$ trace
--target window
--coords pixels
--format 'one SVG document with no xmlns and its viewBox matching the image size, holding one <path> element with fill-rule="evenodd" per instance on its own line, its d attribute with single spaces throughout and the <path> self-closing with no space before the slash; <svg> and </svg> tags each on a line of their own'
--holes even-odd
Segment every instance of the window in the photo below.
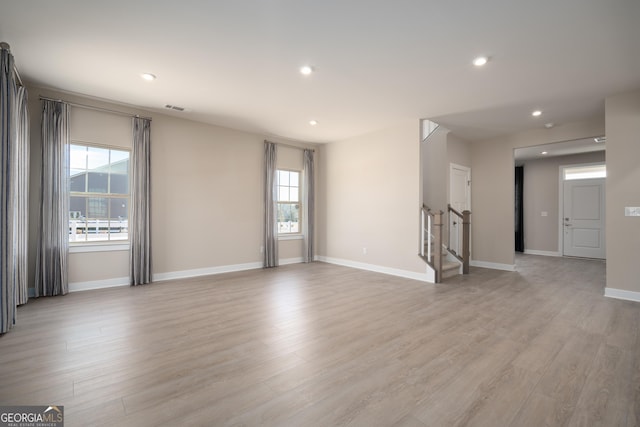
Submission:
<svg viewBox="0 0 640 427">
<path fill-rule="evenodd" d="M 599 165 L 586 165 L 571 167 L 567 167 L 563 168 L 564 174 L 564 180 L 590 179 L 595 178 L 606 178 L 606 165 L 601 164 Z"/>
<path fill-rule="evenodd" d="M 278 170 L 278 195 L 277 212 L 278 230 L 279 234 L 291 234 L 300 233 L 300 172 L 284 170 Z"/>
<path fill-rule="evenodd" d="M 130 151 L 73 143 L 70 146 L 70 199 L 69 238 L 70 242 L 89 242 L 122 241 L 128 240 L 129 175 Z"/>
</svg>

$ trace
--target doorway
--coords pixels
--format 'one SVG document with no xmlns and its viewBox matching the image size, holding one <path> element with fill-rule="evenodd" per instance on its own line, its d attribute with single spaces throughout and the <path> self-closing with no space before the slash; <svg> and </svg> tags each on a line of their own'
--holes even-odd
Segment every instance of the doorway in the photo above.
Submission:
<svg viewBox="0 0 640 427">
<path fill-rule="evenodd" d="M 521 230 L 525 240 L 520 249 L 529 254 L 561 257 L 565 255 L 572 256 L 585 256 L 584 252 L 580 255 L 570 249 L 565 253 L 564 248 L 565 228 L 567 229 L 567 239 L 574 238 L 574 247 L 595 246 L 589 239 L 595 240 L 594 232 L 579 230 L 582 226 L 576 226 L 577 234 L 568 229 L 574 225 L 572 221 L 564 221 L 564 218 L 573 218 L 573 213 L 564 215 L 564 192 L 565 170 L 569 172 L 569 180 L 590 179 L 599 177 L 590 174 L 596 171 L 588 169 L 595 167 L 601 168 L 601 179 L 606 175 L 605 144 L 602 137 L 568 141 L 514 149 L 514 167 L 523 166 L 523 214 Z M 518 210 L 514 202 L 514 232 L 518 223 Z M 604 227 L 598 234 L 600 242 L 604 248 Z M 513 248 L 518 251 L 517 241 Z M 588 191 L 583 189 L 576 191 L 581 192 Z M 566 223 L 573 225 L 564 227 Z M 588 256 L 604 256 L 592 254 Z"/>
</svg>

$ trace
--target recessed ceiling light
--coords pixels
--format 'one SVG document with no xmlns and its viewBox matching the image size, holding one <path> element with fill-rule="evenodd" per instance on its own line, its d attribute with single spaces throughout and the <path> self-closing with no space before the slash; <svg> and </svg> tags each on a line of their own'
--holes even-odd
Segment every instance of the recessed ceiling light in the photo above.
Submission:
<svg viewBox="0 0 640 427">
<path fill-rule="evenodd" d="M 546 155 L 549 153 L 547 151 L 543 151 L 539 154 Z"/>
<path fill-rule="evenodd" d="M 476 57 L 473 61 L 473 65 L 477 67 L 481 67 L 485 65 L 488 62 L 489 58 L 485 56 L 478 56 L 480 57 Z"/>
<path fill-rule="evenodd" d="M 310 75 L 314 70 L 311 66 L 307 65 L 300 67 L 300 73 L 304 75 Z"/>
<path fill-rule="evenodd" d="M 316 120 L 310 120 L 309 123 L 311 126 L 316 126 L 318 123 L 318 121 Z"/>
<path fill-rule="evenodd" d="M 531 113 L 532 116 L 537 117 L 541 116 L 542 112 L 543 111 L 537 110 L 536 110 Z"/>
<path fill-rule="evenodd" d="M 545 126 L 544 124 L 545 128 L 549 129 L 555 126 L 556 125 L 552 122 L 548 122 L 550 123 L 546 123 Z"/>
<path fill-rule="evenodd" d="M 148 73 L 144 73 L 140 76 L 144 79 L 148 81 L 152 81 L 156 79 L 156 76 L 154 74 Z"/>
</svg>

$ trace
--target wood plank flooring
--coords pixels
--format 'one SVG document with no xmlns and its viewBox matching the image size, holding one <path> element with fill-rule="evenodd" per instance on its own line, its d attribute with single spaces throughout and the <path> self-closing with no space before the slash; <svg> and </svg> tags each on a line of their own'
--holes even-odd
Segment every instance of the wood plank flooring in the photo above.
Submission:
<svg viewBox="0 0 640 427">
<path fill-rule="evenodd" d="M 152 284 L 144 287 L 107 289 L 33 300 L 18 310 L 18 326 L 0 338 L 0 405 L 17 404 L 65 405 L 66 426 L 112 425 L 126 426 L 192 425 L 197 426 L 520 426 L 636 426 L 640 424 L 640 304 L 603 298 L 605 263 L 598 261 L 527 256 L 517 257 L 518 273 L 472 268 L 471 273 L 435 285 L 321 263 L 298 265 Z"/>
</svg>

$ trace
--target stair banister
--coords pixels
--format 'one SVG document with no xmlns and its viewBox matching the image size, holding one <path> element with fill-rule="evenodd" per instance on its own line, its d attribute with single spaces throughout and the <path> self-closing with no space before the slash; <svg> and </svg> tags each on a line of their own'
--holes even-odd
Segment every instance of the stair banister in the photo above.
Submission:
<svg viewBox="0 0 640 427">
<path fill-rule="evenodd" d="M 442 219 L 443 211 L 433 212 L 425 205 L 421 207 L 421 241 L 420 256 L 435 270 L 435 282 L 440 283 L 442 276 Z"/>
<path fill-rule="evenodd" d="M 471 212 L 467 210 L 460 212 L 448 205 L 448 214 L 449 218 L 452 214 L 458 218 L 458 222 L 462 224 L 462 243 L 459 239 L 459 234 L 456 234 L 456 239 L 461 245 L 461 254 L 451 250 L 451 219 L 449 219 L 448 248 L 450 253 L 457 257 L 462 263 L 463 269 L 463 274 L 469 274 L 470 256 L 470 220 Z M 459 233 L 458 229 L 456 227 L 456 233 Z"/>
</svg>

